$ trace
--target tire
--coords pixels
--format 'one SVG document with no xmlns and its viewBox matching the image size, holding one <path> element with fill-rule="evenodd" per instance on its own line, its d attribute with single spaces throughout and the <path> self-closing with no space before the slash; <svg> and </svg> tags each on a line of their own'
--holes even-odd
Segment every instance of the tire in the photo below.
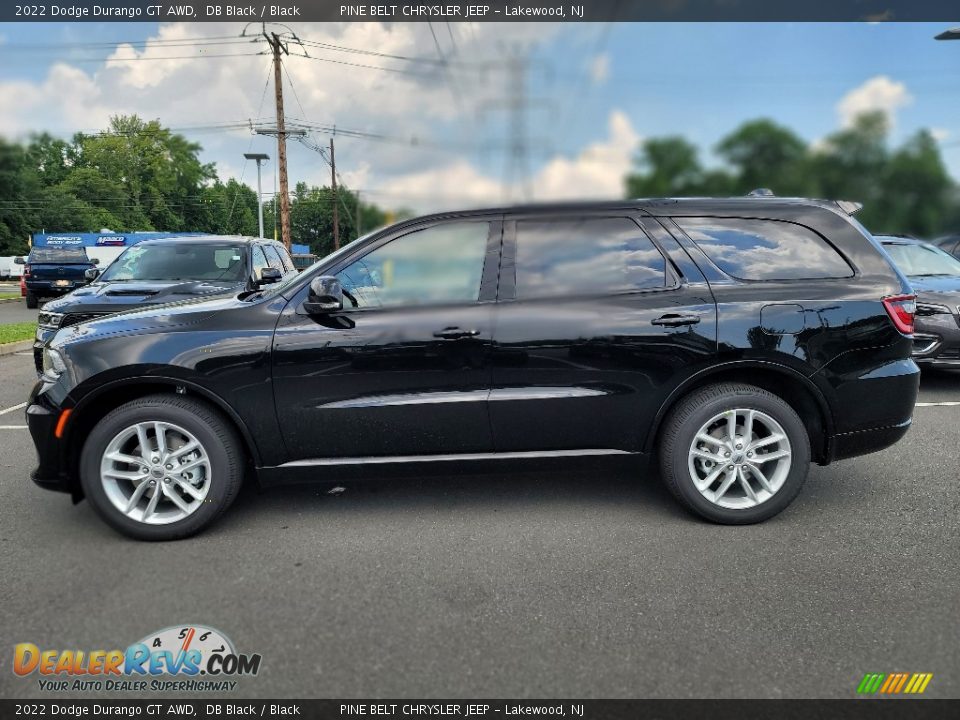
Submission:
<svg viewBox="0 0 960 720">
<path fill-rule="evenodd" d="M 235 500 L 242 482 L 244 463 L 242 455 L 243 447 L 235 431 L 220 413 L 205 403 L 189 397 L 159 394 L 131 401 L 108 413 L 91 431 L 81 452 L 80 475 L 83 492 L 102 519 L 117 531 L 135 539 L 153 541 L 177 540 L 196 534 L 217 520 Z M 129 501 L 139 488 L 137 480 L 101 474 L 104 467 L 143 477 L 154 483 L 142 491 L 133 513 L 141 518 L 127 516 L 120 507 Z M 145 461 L 117 463 L 103 456 L 112 447 L 125 458 L 139 459 L 141 443 L 136 427 L 142 423 L 149 448 Z M 168 463 L 157 448 L 158 428 L 162 428 L 165 443 L 172 451 Z M 177 447 L 187 449 L 190 439 L 198 444 L 197 450 L 177 456 Z M 191 508 L 188 512 L 173 502 L 172 492 Z M 147 521 L 152 496 L 160 493 Z"/>
<path fill-rule="evenodd" d="M 660 470 L 668 489 L 687 510 L 708 520 L 723 524 L 749 524 L 767 520 L 785 509 L 798 494 L 808 474 L 810 462 L 810 442 L 805 426 L 795 411 L 781 398 L 758 387 L 737 383 L 722 383 L 698 389 L 680 401 L 670 412 L 660 434 Z M 749 420 L 752 430 L 750 442 L 743 434 Z M 729 435 L 731 416 L 734 423 L 734 438 Z M 715 473 L 720 473 L 714 481 L 707 483 Z M 762 485 L 755 471 L 765 479 Z M 767 454 L 775 459 L 766 461 Z M 701 433 L 705 428 L 714 430 Z"/>
<path fill-rule="evenodd" d="M 29 309 L 37 309 L 39 305 L 38 297 L 32 293 L 28 292 L 25 297 L 26 307 Z"/>
</svg>

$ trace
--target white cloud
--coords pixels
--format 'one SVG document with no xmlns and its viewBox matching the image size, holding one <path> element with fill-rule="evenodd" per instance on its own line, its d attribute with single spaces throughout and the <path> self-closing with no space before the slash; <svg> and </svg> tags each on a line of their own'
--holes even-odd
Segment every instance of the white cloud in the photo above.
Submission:
<svg viewBox="0 0 960 720">
<path fill-rule="evenodd" d="M 590 63 L 590 76 L 594 85 L 599 85 L 605 83 L 609 76 L 610 68 L 610 55 L 605 53 L 594 56 Z"/>
<path fill-rule="evenodd" d="M 849 127 L 858 115 L 866 112 L 879 110 L 886 114 L 891 124 L 895 123 L 895 113 L 900 109 L 912 103 L 913 99 L 904 83 L 896 81 L 885 75 L 878 75 L 866 81 L 862 84 L 846 93 L 837 104 L 837 110 L 844 127 Z"/>
<path fill-rule="evenodd" d="M 548 200 L 617 198 L 622 196 L 624 177 L 630 169 L 633 156 L 641 138 L 623 111 L 613 110 L 608 118 L 608 136 L 587 146 L 574 157 L 554 156 L 532 178 L 530 184 L 535 200 Z M 508 199 L 521 197 L 518 188 L 509 188 L 499 179 L 484 174 L 468 161 L 462 159 L 443 166 L 390 179 L 382 188 L 386 196 L 399 199 L 401 204 L 418 209 L 441 209 L 496 204 Z"/>
<path fill-rule="evenodd" d="M 538 198 L 547 199 L 596 198 L 619 198 L 623 191 L 623 179 L 630 169 L 635 152 L 641 138 L 633 128 L 628 117 L 622 111 L 614 110 L 608 118 L 608 136 L 605 140 L 592 143 L 572 159 L 561 156 L 553 158 L 536 176 L 533 183 Z"/>
<path fill-rule="evenodd" d="M 943 128 L 935 127 L 930 129 L 930 133 L 933 138 L 938 142 L 943 142 L 948 139 L 951 135 L 950 131 Z"/>
</svg>

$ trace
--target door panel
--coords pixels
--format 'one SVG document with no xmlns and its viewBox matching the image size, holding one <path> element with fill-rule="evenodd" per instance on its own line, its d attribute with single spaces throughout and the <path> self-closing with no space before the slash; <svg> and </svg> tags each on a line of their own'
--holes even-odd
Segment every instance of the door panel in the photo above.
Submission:
<svg viewBox="0 0 960 720">
<path fill-rule="evenodd" d="M 560 279 L 554 283 L 564 293 L 549 297 L 552 271 L 541 267 L 535 282 L 526 284 L 544 297 L 524 298 L 525 266 L 534 267 L 523 261 L 523 221 L 505 223 L 503 268 L 516 268 L 515 278 L 501 277 L 501 300 L 497 307 L 492 359 L 493 371 L 490 411 L 496 451 L 599 449 L 639 450 L 648 427 L 664 399 L 679 381 L 716 356 L 716 310 L 708 285 L 693 264 L 666 261 L 662 285 L 633 292 L 590 293 L 591 279 L 610 287 L 621 286 L 624 276 L 607 267 L 589 273 L 584 269 L 612 262 L 627 266 L 626 276 L 637 285 L 650 284 L 655 257 L 646 252 L 653 247 L 662 259 L 684 252 L 655 221 L 630 219 L 631 233 L 622 222 L 613 227 L 585 224 L 581 240 L 588 249 L 578 261 L 557 251 L 571 280 Z M 607 245 L 617 252 L 590 251 Z M 558 234 L 554 244 L 566 242 L 563 235 Z M 646 266 L 632 272 L 630 264 Z"/>
<path fill-rule="evenodd" d="M 396 238 L 359 257 L 350 258 L 334 271 L 358 306 L 323 315 L 306 315 L 302 309 L 306 291 L 290 302 L 277 328 L 274 345 L 274 377 L 277 411 L 291 461 L 319 458 L 425 455 L 492 451 L 492 442 L 487 405 L 491 374 L 488 360 L 492 338 L 494 302 L 479 299 L 493 293 L 485 285 L 496 280 L 502 223 L 483 221 L 483 234 L 478 245 L 474 228 L 458 235 L 452 252 L 445 244 L 409 239 L 419 231 Z M 442 223 L 423 231 L 445 227 Z M 436 265 L 447 262 L 445 270 Z"/>
</svg>

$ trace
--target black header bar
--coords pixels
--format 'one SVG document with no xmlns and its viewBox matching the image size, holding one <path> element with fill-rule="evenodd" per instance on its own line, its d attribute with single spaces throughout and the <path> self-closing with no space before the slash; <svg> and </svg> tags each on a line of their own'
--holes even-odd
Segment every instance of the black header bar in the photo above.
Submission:
<svg viewBox="0 0 960 720">
<path fill-rule="evenodd" d="M 275 0 L 269 3 L 214 0 L 73 0 L 26 2 L 0 2 L 0 21 L 5 22 L 103 22 L 240 21 L 288 22 L 297 21 L 324 22 L 418 22 L 437 21 L 460 22 L 692 22 L 932 21 L 960 24 L 960 10 L 955 0 L 570 0 L 510 0 L 506 2 L 442 0 L 364 2 L 359 0 Z"/>
<path fill-rule="evenodd" d="M 167 720 L 210 720 L 226 718 L 303 718 L 330 720 L 518 720 L 531 717 L 562 718 L 569 720 L 731 720 L 935 720 L 960 716 L 960 700 L 913 699 L 787 700 L 441 700 L 434 699 L 376 700 L 314 700 L 264 699 L 250 700 L 207 697 L 178 700 L 124 699 L 120 697 L 105 697 L 98 699 L 80 699 L 0 700 L 0 717 L 81 718 L 163 718 Z"/>
</svg>

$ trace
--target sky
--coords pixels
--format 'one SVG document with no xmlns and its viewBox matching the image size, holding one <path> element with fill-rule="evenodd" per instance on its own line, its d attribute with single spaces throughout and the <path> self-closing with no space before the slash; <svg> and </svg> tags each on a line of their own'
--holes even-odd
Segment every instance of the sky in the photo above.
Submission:
<svg viewBox="0 0 960 720">
<path fill-rule="evenodd" d="M 706 166 L 720 164 L 712 149 L 721 138 L 745 121 L 765 116 L 787 126 L 813 146 L 864 110 L 882 110 L 890 117 L 894 146 L 922 127 L 934 132 L 952 177 L 960 180 L 960 42 L 934 42 L 943 25 L 911 23 L 650 24 L 422 23 L 320 23 L 289 26 L 302 42 L 283 63 L 286 115 L 348 132 L 336 135 L 336 156 L 341 181 L 383 207 L 428 210 L 496 204 L 506 201 L 618 197 L 643 138 L 680 133 L 700 146 Z M 21 140 L 40 130 L 63 136 L 105 128 L 111 115 L 136 113 L 176 129 L 203 146 L 202 160 L 215 163 L 221 178 L 236 177 L 255 188 L 256 168 L 242 159 L 245 152 L 265 152 L 264 194 L 273 194 L 276 142 L 243 126 L 251 120 L 266 125 L 274 123 L 271 67 L 264 43 L 243 40 L 244 23 L 0 24 L 0 136 Z M 289 142 L 290 183 L 329 184 L 329 167 L 315 149 Z M 315 146 L 329 143 L 330 132 L 312 128 L 305 140 Z M 526 162 L 519 162 L 511 151 L 515 138 L 525 138 Z M 525 98 L 521 133 L 512 132 L 519 97 Z"/>
</svg>

